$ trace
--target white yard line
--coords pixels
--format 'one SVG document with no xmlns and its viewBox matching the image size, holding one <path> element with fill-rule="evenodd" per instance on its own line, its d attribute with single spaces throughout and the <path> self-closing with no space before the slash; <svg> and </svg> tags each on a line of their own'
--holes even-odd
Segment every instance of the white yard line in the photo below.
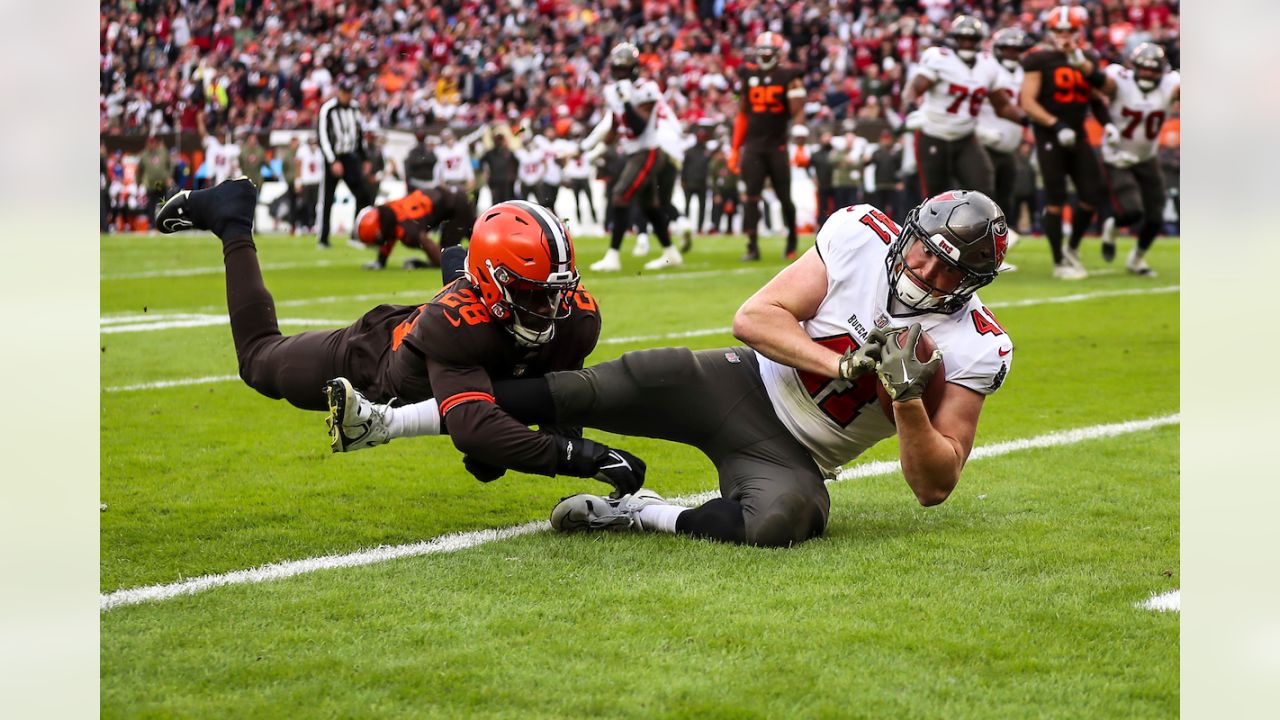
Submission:
<svg viewBox="0 0 1280 720">
<path fill-rule="evenodd" d="M 135 320 L 145 317 L 145 322 L 121 322 L 122 318 L 103 318 L 100 333 L 107 334 L 141 332 L 187 328 L 229 325 L 229 318 L 225 315 L 183 314 L 158 314 L 150 316 L 129 316 Z M 345 320 L 320 319 L 312 318 L 281 318 L 277 320 L 279 325 L 341 327 L 350 323 Z"/>
<path fill-rule="evenodd" d="M 180 386 L 217 383 L 232 381 L 237 381 L 241 379 L 238 375 L 220 375 L 159 381 L 120 386 L 116 386 L 103 388 L 103 392 L 122 392 L 157 389 Z"/>
<path fill-rule="evenodd" d="M 124 280 L 169 277 L 182 277 L 212 274 L 222 274 L 225 270 L 224 265 L 202 267 L 165 269 L 114 274 L 105 274 L 100 276 L 100 281 Z M 320 260 L 309 262 L 279 263 L 267 263 L 260 266 L 263 271 L 326 267 L 334 264 L 333 260 Z"/>
<path fill-rule="evenodd" d="M 100 612 L 118 607 L 160 601 L 183 595 L 196 594 L 216 587 L 272 581 L 326 569 L 362 566 L 403 558 L 456 551 L 550 529 L 548 521 L 535 521 L 504 528 L 454 533 L 411 544 L 373 548 L 344 555 L 332 555 L 270 564 L 251 569 L 199 577 L 175 583 L 124 589 L 100 595 Z M 1080 428 L 979 447 L 972 453 L 971 461 L 1033 449 L 1074 444 L 1094 439 L 1112 437 L 1180 423 L 1179 414 L 1154 418 Z M 898 462 L 881 461 L 853 466 L 840 474 L 834 482 L 889 474 L 898 471 Z M 719 495 L 715 491 L 670 499 L 676 504 L 697 505 Z"/>
<path fill-rule="evenodd" d="M 1120 296 L 1172 293 L 1180 290 L 1179 285 L 1148 288 L 1106 291 L 993 303 L 989 304 L 990 308 L 1025 307 L 1046 304 L 1068 303 Z M 633 344 L 730 333 L 732 328 L 725 326 L 651 335 L 604 338 L 599 341 L 599 345 Z M 104 388 L 103 392 L 114 392 L 144 390 L 190 384 L 200 384 L 219 381 L 206 378 L 192 378 Z M 129 315 L 125 316 L 110 316 L 102 318 L 102 323 L 109 326 L 103 329 L 102 333 L 131 331 L 116 329 L 123 326 L 112 323 L 122 323 L 146 316 Z M 295 321 L 280 320 L 281 324 L 287 323 L 341 326 L 345 322 L 326 320 L 299 319 Z M 228 319 L 222 315 L 219 323 L 202 323 L 207 325 L 226 324 Z M 194 327 L 199 325 L 185 324 L 172 327 Z M 238 376 L 223 376 L 230 380 L 238 379 Z M 165 327 L 156 327 L 154 329 L 168 329 Z M 136 330 L 153 329 L 148 327 Z M 183 317 L 201 317 L 191 315 Z M 341 298 L 334 298 L 335 303 Z"/>
<path fill-rule="evenodd" d="M 1180 589 L 1154 595 L 1146 601 L 1137 604 L 1136 606 L 1142 609 L 1164 612 L 1171 611 L 1180 613 Z"/>
</svg>

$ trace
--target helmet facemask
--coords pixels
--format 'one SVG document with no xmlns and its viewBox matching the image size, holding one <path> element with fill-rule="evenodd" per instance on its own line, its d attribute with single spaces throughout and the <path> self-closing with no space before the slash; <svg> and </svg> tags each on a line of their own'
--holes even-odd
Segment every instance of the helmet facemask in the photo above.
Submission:
<svg viewBox="0 0 1280 720">
<path fill-rule="evenodd" d="M 520 345 L 527 347 L 538 347 L 551 341 L 555 334 L 555 323 L 569 317 L 572 307 L 571 297 L 578 287 L 579 277 L 576 271 L 554 273 L 542 282 L 523 277 L 502 266 L 495 267 L 486 261 L 485 268 L 504 299 L 493 308 L 493 314 L 500 320 L 509 315 L 510 321 L 507 327 Z"/>
<path fill-rule="evenodd" d="M 1149 65 L 1135 65 L 1135 70 L 1134 75 L 1137 86 L 1144 92 L 1151 92 L 1159 86 L 1164 74 L 1163 67 L 1157 66 L 1153 67 Z"/>
<path fill-rule="evenodd" d="M 941 234 L 929 235 L 918 225 L 918 208 L 911 212 L 886 258 L 886 267 L 890 296 L 909 309 L 905 312 L 892 312 L 896 316 L 911 316 L 929 313 L 951 314 L 963 308 L 977 290 L 993 281 L 997 273 L 984 274 L 976 272 L 960 263 L 958 250 Z M 955 288 L 949 290 L 935 286 L 908 265 L 907 257 L 918 243 L 929 255 L 938 257 L 946 265 L 963 273 L 963 277 Z"/>
</svg>

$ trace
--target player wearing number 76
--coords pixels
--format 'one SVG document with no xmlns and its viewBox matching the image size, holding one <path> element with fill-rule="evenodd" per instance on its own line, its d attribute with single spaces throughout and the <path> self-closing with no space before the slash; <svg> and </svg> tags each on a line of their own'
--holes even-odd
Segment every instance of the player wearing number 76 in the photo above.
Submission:
<svg viewBox="0 0 1280 720">
<path fill-rule="evenodd" d="M 721 496 L 693 509 L 670 504 L 648 489 L 616 499 L 583 494 L 564 499 L 552 510 L 551 525 L 561 531 L 626 529 L 665 532 L 759 546 L 789 546 L 825 532 L 831 503 L 823 480 L 883 439 L 898 434 L 903 477 L 919 503 L 928 506 L 943 502 L 956 486 L 973 445 L 984 398 L 1002 386 L 1012 361 L 1013 342 L 975 293 L 995 278 L 1007 245 L 1007 224 L 999 207 L 981 192 L 953 191 L 929 199 L 910 212 L 901 228 L 876 207 L 858 204 L 835 212 L 818 233 L 815 245 L 742 304 L 734 319 L 734 333 L 746 346 L 697 351 L 674 347 L 636 351 L 587 369 L 494 383 L 496 404 L 522 422 L 579 424 L 621 434 L 659 438 L 692 445 L 703 452 L 715 466 Z M 939 353 L 917 352 L 926 330 Z M 399 409 L 376 407 L 363 414 L 383 416 Z"/>
<path fill-rule="evenodd" d="M 437 432 L 444 417 L 456 446 L 464 453 L 464 467 L 482 481 L 497 479 L 504 467 L 537 474 L 597 477 L 623 492 L 633 492 L 643 485 L 645 463 L 628 453 L 581 438 L 579 429 L 568 426 L 534 432 L 493 404 L 493 383 L 502 379 L 580 368 L 599 337 L 600 317 L 594 298 L 579 286 L 572 241 L 563 224 L 547 208 L 520 200 L 501 203 L 484 212 L 472 227 L 469 252 L 447 247 L 442 256 L 446 286 L 422 305 L 379 305 L 347 327 L 283 336 L 279 330 L 274 301 L 263 282 L 251 228 L 257 192 L 251 181 L 241 178 L 204 191 L 183 191 L 166 203 L 156 218 L 162 233 L 188 229 L 210 230 L 222 240 L 228 310 L 240 375 L 247 385 L 271 399 L 284 399 L 300 409 L 328 411 L 348 421 L 332 431 L 335 451 L 384 443 L 383 431 Z M 397 397 L 431 412 L 359 415 L 360 409 L 347 405 L 357 397 L 346 382 L 326 383 L 337 375 L 357 383 L 371 399 L 386 403 Z"/>
</svg>

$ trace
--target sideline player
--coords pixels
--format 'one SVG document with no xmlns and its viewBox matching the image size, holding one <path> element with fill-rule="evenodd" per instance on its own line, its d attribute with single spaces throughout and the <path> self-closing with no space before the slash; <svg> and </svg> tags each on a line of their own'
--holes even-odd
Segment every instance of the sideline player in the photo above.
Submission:
<svg viewBox="0 0 1280 720">
<path fill-rule="evenodd" d="M 948 35 L 949 47 L 933 46 L 923 53 L 915 76 L 903 96 L 903 102 L 909 106 L 922 97 L 921 109 L 909 113 L 905 122 L 907 129 L 916 130 L 916 157 L 923 196 L 928 197 L 956 187 L 972 188 L 990 196 L 995 193 L 995 175 L 991 160 L 975 135 L 980 109 L 988 101 L 997 116 L 1016 123 L 1025 123 L 1026 114 L 1011 101 L 1011 94 L 1000 83 L 1002 68 L 991 55 L 978 52 L 987 32 L 985 24 L 974 16 L 958 15 L 953 19 Z"/>
<path fill-rule="evenodd" d="M 797 247 L 796 211 L 791 192 L 791 171 L 787 147 L 789 126 L 792 120 L 801 120 L 806 93 L 801 78 L 803 70 L 779 64 L 787 47 L 782 35 L 772 32 L 763 32 L 755 40 L 755 62 L 744 64 L 739 73 L 739 103 L 728 161 L 731 173 L 740 175 L 745 185 L 743 227 L 748 242 L 743 261 L 759 261 L 758 228 L 761 217 L 760 202 L 766 177 L 780 200 L 787 236 L 783 258 L 794 259 Z"/>
<path fill-rule="evenodd" d="M 1014 195 L 1017 167 L 1015 155 L 1025 135 L 1024 123 L 1015 122 L 998 116 L 991 103 L 985 103 L 979 112 L 976 134 L 984 146 L 994 171 L 994 199 L 1001 208 L 1011 212 L 1015 208 Z M 1030 37 L 1018 27 L 1006 27 L 994 33 L 990 57 L 998 62 L 999 70 L 995 87 L 1008 93 L 1015 103 L 1022 84 L 1023 72 L 1020 61 L 1021 56 L 1031 45 Z M 1009 230 L 1009 247 L 1012 248 L 1019 238 L 1011 226 Z M 1012 272 L 1017 267 L 1007 262 L 1001 267 L 1001 272 Z"/>
<path fill-rule="evenodd" d="M 1042 227 L 1049 242 L 1054 264 L 1053 277 L 1065 280 L 1080 280 L 1088 276 L 1079 258 L 1078 248 L 1092 219 L 1102 191 L 1098 158 L 1085 136 L 1084 116 L 1095 88 L 1106 94 L 1114 93 L 1114 80 L 1099 69 L 1096 57 L 1086 53 L 1078 46 L 1086 12 L 1080 7 L 1057 6 L 1050 12 L 1046 21 L 1050 39 L 1033 48 L 1023 59 L 1024 77 L 1020 95 L 1021 105 L 1033 122 L 1037 157 L 1042 174 L 1045 197 Z M 1066 178 L 1069 174 L 1076 188 L 1077 200 L 1072 216 L 1072 231 L 1069 247 L 1063 249 L 1063 210 L 1067 200 Z"/>
<path fill-rule="evenodd" d="M 612 48 L 608 60 L 610 80 L 603 88 L 603 97 L 608 111 L 580 146 L 580 151 L 586 153 L 608 138 L 615 138 L 620 152 L 625 158 L 620 174 L 612 185 L 607 212 L 612 219 L 610 247 L 603 258 L 590 266 L 594 272 L 615 272 L 621 270 L 619 250 L 630 222 L 630 208 L 636 202 L 653 229 L 664 252 L 660 257 L 645 264 L 646 270 L 680 266 L 683 262 L 679 251 L 671 242 L 669 222 L 658 182 L 670 157 L 662 146 L 660 134 L 663 124 L 675 119 L 656 82 L 639 76 L 639 52 L 633 43 L 623 42 Z"/>
<path fill-rule="evenodd" d="M 557 530 L 632 529 L 667 532 L 763 546 L 787 546 L 824 533 L 831 503 L 823 480 L 881 440 L 898 434 L 903 477 L 922 506 L 941 504 L 955 488 L 972 447 L 984 399 L 1002 386 L 1012 361 L 1013 342 L 975 292 L 995 279 L 1005 248 L 1007 224 L 997 204 L 978 192 L 952 191 L 929 199 L 910 212 L 902 229 L 870 204 L 839 209 L 819 231 L 815 245 L 743 304 L 734 319 L 734 334 L 748 346 L 694 352 L 684 348 L 643 349 L 581 371 L 549 373 L 545 378 L 497 383 L 497 402 L 523 422 L 576 422 L 621 434 L 659 438 L 689 444 L 703 451 L 717 467 L 721 497 L 692 510 L 668 504 L 650 490 L 616 499 L 579 494 L 561 501 L 551 515 Z M 946 380 L 937 409 L 927 413 L 921 397 L 944 355 Z M 941 352 L 924 363 L 916 359 L 915 347 L 921 329 L 927 330 Z M 877 382 L 892 396 L 892 423 L 877 401 Z M 895 341 L 906 332 L 904 348 Z"/>
<path fill-rule="evenodd" d="M 1110 65 L 1106 71 L 1115 84 L 1109 109 L 1114 124 L 1106 125 L 1102 150 L 1105 173 L 1115 214 L 1103 222 L 1102 251 L 1104 260 L 1111 262 L 1115 256 L 1115 225 L 1138 225 L 1137 241 L 1126 262 L 1127 271 L 1140 276 L 1153 277 L 1157 274 L 1146 264 L 1145 255 L 1160 231 L 1165 201 L 1165 184 L 1157 156 L 1161 129 L 1172 108 L 1180 99 L 1180 76 L 1178 72 L 1170 72 L 1163 48 L 1153 43 L 1141 43 L 1129 56 L 1130 69 L 1118 64 Z"/>
<path fill-rule="evenodd" d="M 364 208 L 356 219 L 357 238 L 364 246 L 378 246 L 378 258 L 362 266 L 367 270 L 383 270 L 397 242 L 403 243 L 406 247 L 421 250 L 427 255 L 427 261 L 414 257 L 405 260 L 404 269 L 416 269 L 439 266 L 441 249 L 458 245 L 467 238 L 476 219 L 466 191 L 447 188 L 433 188 L 425 190 L 415 190 L 406 196 L 374 207 Z M 428 238 L 428 231 L 438 227 L 441 233 L 441 240 L 438 246 Z"/>
<path fill-rule="evenodd" d="M 338 375 L 348 376 L 379 402 L 398 397 L 431 409 L 431 416 L 398 413 L 392 426 L 403 431 L 429 431 L 446 421 L 455 446 L 464 453 L 464 467 L 483 482 L 497 478 L 494 468 L 511 468 L 534 474 L 596 477 L 627 493 L 643 485 L 644 463 L 628 453 L 580 437 L 574 427 L 534 432 L 493 403 L 493 383 L 497 380 L 579 368 L 598 340 L 601 319 L 594 299 L 579 287 L 571 240 L 561 222 L 542 206 L 516 201 L 491 207 L 475 222 L 464 276 L 452 281 L 424 305 L 379 305 L 348 327 L 283 336 L 279 330 L 273 300 L 262 279 L 251 229 L 257 194 L 252 182 L 242 178 L 204 191 L 181 191 L 162 207 L 158 220 L 162 233 L 195 228 L 210 230 L 222 240 L 229 316 L 241 379 L 261 394 L 307 410 L 327 410 L 348 420 L 331 431 L 334 451 L 378 443 L 368 430 L 375 418 L 363 417 L 363 425 L 345 414 L 346 386 L 326 382 Z"/>
</svg>

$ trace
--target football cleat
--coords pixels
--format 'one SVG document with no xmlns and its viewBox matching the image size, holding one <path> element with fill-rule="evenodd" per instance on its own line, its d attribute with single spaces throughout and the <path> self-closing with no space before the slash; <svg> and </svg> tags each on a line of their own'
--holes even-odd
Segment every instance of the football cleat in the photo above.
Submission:
<svg viewBox="0 0 1280 720">
<path fill-rule="evenodd" d="M 673 245 L 664 249 L 662 254 L 657 258 L 645 264 L 644 268 L 648 270 L 657 270 L 678 267 L 683 264 L 683 259 L 678 249 Z"/>
<path fill-rule="evenodd" d="M 1016 265 L 1003 260 L 997 269 L 997 273 L 1000 274 L 1011 273 L 1017 271 L 1018 266 Z"/>
<path fill-rule="evenodd" d="M 353 387 L 347 379 L 339 377 L 326 383 L 324 389 L 329 404 L 329 414 L 326 419 L 330 437 L 332 453 L 349 452 L 388 443 L 391 439 L 386 416 L 389 406 L 372 403 Z"/>
<path fill-rule="evenodd" d="M 686 228 L 683 232 L 682 239 L 679 249 L 682 254 L 688 253 L 692 249 L 693 239 L 693 235 L 690 229 Z"/>
<path fill-rule="evenodd" d="M 1072 265 L 1069 261 L 1065 260 L 1055 266 L 1053 272 L 1053 277 L 1057 279 L 1072 281 L 1084 279 L 1088 277 L 1087 271 Z"/>
<path fill-rule="evenodd" d="M 1116 254 L 1116 247 L 1115 234 L 1116 224 L 1115 217 L 1112 216 L 1103 221 L 1101 232 L 1101 244 L 1102 257 L 1104 261 L 1109 263 L 1114 261 Z"/>
<path fill-rule="evenodd" d="M 650 245 L 648 233 L 640 233 L 637 237 L 636 242 L 633 248 L 632 255 L 636 257 L 640 257 L 647 256 L 650 251 Z"/>
<path fill-rule="evenodd" d="M 1136 248 L 1130 252 L 1126 261 L 1126 269 L 1132 274 L 1144 277 L 1156 277 L 1158 273 L 1148 266 L 1144 256 L 1138 254 Z"/>
<path fill-rule="evenodd" d="M 590 265 L 590 269 L 597 272 L 616 272 L 621 270 L 620 257 L 618 251 L 611 248 L 607 251 L 605 256 L 599 261 Z"/>
<path fill-rule="evenodd" d="M 1063 248 L 1063 253 L 1064 261 L 1084 273 L 1085 269 L 1079 255 L 1078 248 L 1073 248 L 1068 246 Z"/>
<path fill-rule="evenodd" d="M 642 489 L 633 494 L 624 495 L 620 498 L 604 497 L 584 493 L 562 499 L 552 511 L 550 521 L 553 528 L 561 532 L 642 530 L 638 512 L 644 507 L 656 504 L 665 504 L 665 500 L 652 490 Z"/>
<path fill-rule="evenodd" d="M 157 211 L 156 224 L 158 231 L 167 234 L 190 229 L 209 230 L 220 237 L 230 221 L 239 221 L 252 226 L 257 203 L 257 190 L 252 181 L 243 176 L 222 183 L 212 188 L 195 191 L 180 191 L 167 200 Z"/>
<path fill-rule="evenodd" d="M 741 258 L 741 261 L 746 262 L 760 261 L 760 254 L 757 247 L 750 246 Z"/>
<path fill-rule="evenodd" d="M 369 271 L 380 271 L 385 269 L 385 265 L 381 263 L 376 260 L 362 264 L 362 269 Z"/>
<path fill-rule="evenodd" d="M 372 248 L 376 246 L 366 244 L 355 238 L 347 238 L 347 245 L 354 249 L 364 251 Z"/>
</svg>

